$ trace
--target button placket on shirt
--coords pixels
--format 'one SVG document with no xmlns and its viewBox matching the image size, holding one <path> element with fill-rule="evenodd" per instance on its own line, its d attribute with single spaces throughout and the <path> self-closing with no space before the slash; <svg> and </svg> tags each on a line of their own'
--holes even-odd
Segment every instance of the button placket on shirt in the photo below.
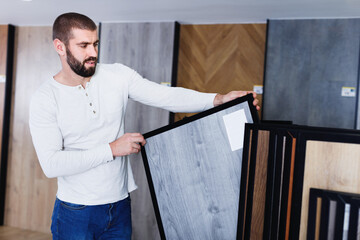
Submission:
<svg viewBox="0 0 360 240">
<path fill-rule="evenodd" d="M 86 98 L 86 103 L 87 101 L 88 108 L 91 113 L 90 115 L 94 118 L 97 117 L 98 114 L 93 101 L 90 96 L 89 89 L 89 82 L 88 84 L 87 82 L 85 90 L 82 86 L 79 86 L 79 90 L 82 90 L 82 94 L 84 94 Z"/>
</svg>

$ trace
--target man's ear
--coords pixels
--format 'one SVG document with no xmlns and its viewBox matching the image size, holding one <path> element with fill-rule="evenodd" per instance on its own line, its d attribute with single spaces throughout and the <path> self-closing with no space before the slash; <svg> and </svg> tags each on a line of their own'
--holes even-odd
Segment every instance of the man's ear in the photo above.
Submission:
<svg viewBox="0 0 360 240">
<path fill-rule="evenodd" d="M 55 49 L 60 56 L 64 56 L 66 53 L 66 47 L 64 43 L 58 39 L 54 39 L 53 42 L 53 46 L 54 44 Z"/>
</svg>

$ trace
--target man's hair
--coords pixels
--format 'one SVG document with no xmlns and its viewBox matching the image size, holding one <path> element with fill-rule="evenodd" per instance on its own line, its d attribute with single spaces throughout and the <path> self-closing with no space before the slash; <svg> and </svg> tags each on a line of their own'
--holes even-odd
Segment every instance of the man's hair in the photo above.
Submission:
<svg viewBox="0 0 360 240">
<path fill-rule="evenodd" d="M 57 17 L 53 25 L 53 40 L 58 39 L 67 45 L 69 40 L 72 38 L 72 29 L 77 29 L 88 30 L 93 31 L 97 29 L 97 27 L 95 23 L 88 17 L 79 13 L 69 12 L 70 13 L 65 13 Z"/>
</svg>

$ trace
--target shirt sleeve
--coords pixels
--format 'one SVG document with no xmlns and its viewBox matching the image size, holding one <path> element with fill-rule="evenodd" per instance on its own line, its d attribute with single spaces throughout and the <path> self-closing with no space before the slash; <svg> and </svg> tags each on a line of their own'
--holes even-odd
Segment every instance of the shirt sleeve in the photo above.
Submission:
<svg viewBox="0 0 360 240">
<path fill-rule="evenodd" d="M 176 112 L 200 112 L 208 109 L 214 107 L 213 103 L 216 93 L 204 93 L 193 90 L 188 89 L 179 87 L 169 87 L 158 84 L 141 77 L 134 69 L 130 78 L 129 87 L 129 97 L 144 104 L 165 109 L 169 111 Z"/>
<path fill-rule="evenodd" d="M 33 142 L 40 164 L 45 175 L 49 178 L 63 176 L 72 175 L 84 172 L 101 164 L 114 160 L 109 144 L 102 144 L 93 149 L 83 150 L 65 151 L 63 148 L 63 140 L 61 132 L 58 126 L 55 112 L 56 110 L 56 106 L 46 94 L 38 94 L 32 98 L 30 105 L 29 124 Z"/>
</svg>

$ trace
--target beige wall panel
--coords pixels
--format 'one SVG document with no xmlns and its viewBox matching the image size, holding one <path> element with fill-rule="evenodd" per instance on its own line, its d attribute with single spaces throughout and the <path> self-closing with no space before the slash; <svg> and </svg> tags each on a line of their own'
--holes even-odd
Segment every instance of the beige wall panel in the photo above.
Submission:
<svg viewBox="0 0 360 240">
<path fill-rule="evenodd" d="M 7 53 L 8 33 L 8 25 L 0 25 L 0 77 L 5 76 L 6 74 Z M 4 115 L 3 117 L 4 110 L 5 92 L 5 84 L 4 82 L 0 82 L 0 131 L 0 155 L 1 153 L 2 140 L 3 124 Z"/>
<path fill-rule="evenodd" d="M 55 51 L 52 46 L 52 36 L 51 27 L 16 27 L 15 40 L 15 54 L 14 98 L 11 121 L 8 169 L 5 210 L 5 225 L 9 226 L 50 233 L 51 215 L 57 187 L 55 179 L 47 179 L 41 169 L 35 151 L 33 147 L 28 125 L 29 103 L 32 95 L 39 86 L 43 82 L 55 75 L 60 69 L 60 61 Z"/>
<path fill-rule="evenodd" d="M 180 34 L 180 42 L 177 86 L 184 87 L 206 92 L 226 93 L 233 90 L 253 90 L 253 85 L 263 85 L 264 58 L 266 35 L 266 24 L 220 24 L 218 25 L 181 25 Z M 190 114 L 175 114 L 176 121 Z M 261 102 L 263 96 L 259 94 L 258 98 Z"/>
<path fill-rule="evenodd" d="M 360 153 L 360 149 L 359 144 L 329 142 L 313 141 L 307 141 L 303 189 L 301 213 L 300 235 L 298 239 L 305 239 L 306 235 L 308 214 L 309 196 L 309 188 L 317 188 L 336 191 L 355 193 L 360 194 L 360 163 L 359 159 Z"/>
<path fill-rule="evenodd" d="M 8 25 L 0 25 L 0 75 L 5 75 L 6 71 L 6 67 L 7 51 L 7 45 L 8 29 Z"/>
</svg>

